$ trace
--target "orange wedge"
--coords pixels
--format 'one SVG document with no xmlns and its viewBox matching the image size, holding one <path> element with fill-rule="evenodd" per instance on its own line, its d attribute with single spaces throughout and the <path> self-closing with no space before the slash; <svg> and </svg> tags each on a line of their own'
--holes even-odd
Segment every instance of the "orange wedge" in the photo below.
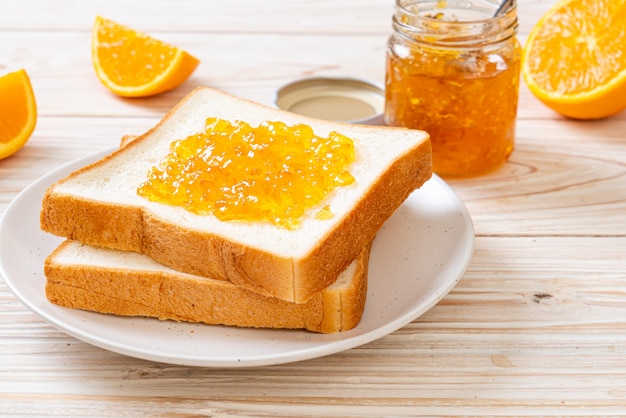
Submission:
<svg viewBox="0 0 626 418">
<path fill-rule="evenodd" d="M 93 27 L 92 36 L 92 60 L 98 77 L 103 84 L 114 93 L 126 97 L 142 97 L 154 95 L 175 88 L 186 80 L 193 72 L 199 63 L 198 59 L 178 48 L 160 41 L 140 32 L 129 28 L 102 17 L 98 16 Z"/>
<path fill-rule="evenodd" d="M 29 78 L 25 70 L 22 69 L 15 72 L 10 73 L 0 77 L 0 159 L 3 159 L 15 153 L 25 145 L 35 128 L 37 117 L 36 101 Z"/>
<path fill-rule="evenodd" d="M 610 116 L 626 108 L 626 0 L 562 0 L 543 16 L 531 31 L 524 48 L 522 71 L 526 83 L 533 94 L 550 108 L 566 116 L 579 119 L 595 119 Z"/>
</svg>

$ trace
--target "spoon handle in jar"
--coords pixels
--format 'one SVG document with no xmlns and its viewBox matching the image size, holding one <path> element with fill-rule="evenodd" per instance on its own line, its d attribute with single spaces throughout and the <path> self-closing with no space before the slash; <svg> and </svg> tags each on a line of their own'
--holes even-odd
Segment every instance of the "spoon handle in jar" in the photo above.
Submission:
<svg viewBox="0 0 626 418">
<path fill-rule="evenodd" d="M 501 4 L 499 6 L 494 13 L 494 17 L 496 17 L 505 12 L 515 0 L 503 0 Z"/>
</svg>

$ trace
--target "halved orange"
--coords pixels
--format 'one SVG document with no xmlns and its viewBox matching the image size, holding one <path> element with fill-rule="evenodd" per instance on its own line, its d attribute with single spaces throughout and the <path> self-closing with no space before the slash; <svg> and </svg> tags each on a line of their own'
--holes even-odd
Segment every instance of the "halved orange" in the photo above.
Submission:
<svg viewBox="0 0 626 418">
<path fill-rule="evenodd" d="M 98 77 L 103 84 L 113 92 L 121 96 L 130 97 L 141 97 L 155 95 L 174 88 L 184 82 L 193 72 L 200 61 L 188 53 L 176 47 L 102 17 L 98 16 L 93 27 L 92 36 L 92 61 Z"/>
<path fill-rule="evenodd" d="M 581 119 L 595 119 L 609 116 L 626 109 L 626 0 L 562 0 L 553 7 L 540 19 L 531 32 L 524 47 L 522 71 L 526 83 L 533 94 L 549 107 L 565 116 Z"/>
<path fill-rule="evenodd" d="M 13 154 L 23 147 L 30 137 L 35 128 L 37 117 L 37 111 L 35 98 L 29 77 L 24 69 L 23 69 L 0 76 L 0 160 Z"/>
</svg>

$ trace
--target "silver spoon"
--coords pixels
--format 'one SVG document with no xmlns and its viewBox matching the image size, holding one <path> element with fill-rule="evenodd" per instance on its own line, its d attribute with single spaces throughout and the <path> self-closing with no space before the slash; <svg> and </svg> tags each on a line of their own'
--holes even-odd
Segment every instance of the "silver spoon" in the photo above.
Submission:
<svg viewBox="0 0 626 418">
<path fill-rule="evenodd" d="M 496 17 L 507 11 L 510 6 L 512 5 L 515 0 L 503 0 L 502 2 L 496 10 L 492 16 Z"/>
</svg>

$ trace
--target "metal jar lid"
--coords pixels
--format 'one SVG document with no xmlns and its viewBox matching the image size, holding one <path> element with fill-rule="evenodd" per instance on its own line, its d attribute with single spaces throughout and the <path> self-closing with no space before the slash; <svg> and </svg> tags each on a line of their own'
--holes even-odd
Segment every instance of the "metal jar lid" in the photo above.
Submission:
<svg viewBox="0 0 626 418">
<path fill-rule="evenodd" d="M 384 95 L 383 89 L 373 84 L 361 80 L 349 78 L 311 78 L 293 82 L 284 86 L 278 90 L 275 103 L 279 108 L 303 115 L 320 119 L 374 125 L 383 125 Z"/>
</svg>

